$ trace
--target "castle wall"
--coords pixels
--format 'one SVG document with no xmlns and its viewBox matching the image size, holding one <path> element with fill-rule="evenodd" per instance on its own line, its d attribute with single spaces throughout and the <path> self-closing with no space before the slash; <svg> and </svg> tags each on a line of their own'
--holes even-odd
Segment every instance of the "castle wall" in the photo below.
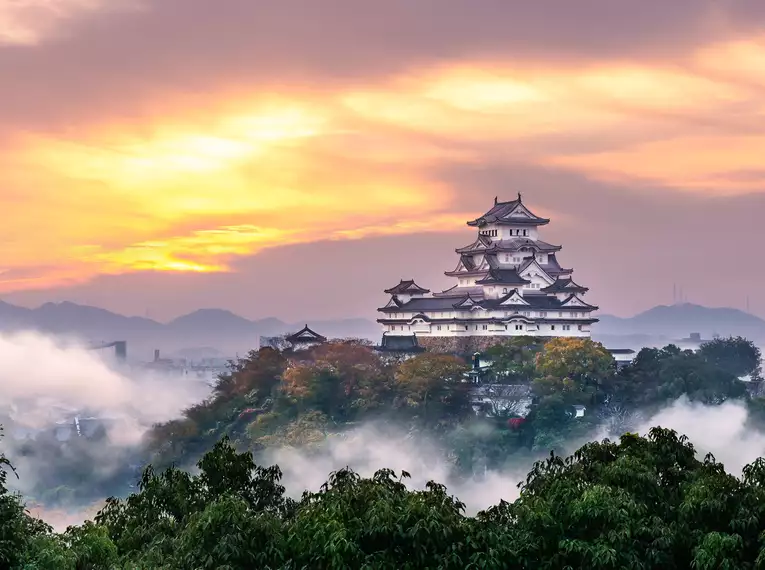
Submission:
<svg viewBox="0 0 765 570">
<path fill-rule="evenodd" d="M 471 336 L 449 337 L 432 337 L 418 336 L 417 339 L 419 345 L 425 348 L 428 352 L 439 353 L 454 353 L 458 354 L 471 355 L 476 352 L 483 352 L 493 346 L 505 342 L 514 337 L 502 336 Z"/>
</svg>

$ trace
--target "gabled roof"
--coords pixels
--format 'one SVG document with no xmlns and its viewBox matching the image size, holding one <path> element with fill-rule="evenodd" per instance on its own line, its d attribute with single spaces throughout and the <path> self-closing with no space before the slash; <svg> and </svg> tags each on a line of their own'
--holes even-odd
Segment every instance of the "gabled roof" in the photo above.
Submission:
<svg viewBox="0 0 765 570">
<path fill-rule="evenodd" d="M 592 310 L 596 310 L 599 308 L 597 306 L 591 305 L 584 301 L 580 298 L 573 292 L 571 295 L 561 302 L 561 307 L 579 307 L 588 309 Z"/>
<path fill-rule="evenodd" d="M 389 301 L 385 306 L 384 308 L 401 307 L 402 303 L 399 298 L 395 295 L 393 295 Z"/>
<path fill-rule="evenodd" d="M 419 286 L 412 280 L 401 280 L 399 284 L 390 289 L 386 289 L 384 292 L 392 295 L 399 294 L 408 294 L 412 295 L 429 293 L 430 291 Z"/>
<path fill-rule="evenodd" d="M 499 202 L 496 197 L 494 206 L 482 216 L 472 221 L 467 222 L 468 225 L 474 227 L 482 227 L 489 224 L 510 225 L 526 225 L 537 226 L 549 223 L 549 219 L 539 217 L 532 213 L 522 202 L 520 192 L 516 201 Z"/>
<path fill-rule="evenodd" d="M 574 282 L 572 278 L 568 277 L 559 277 L 553 284 L 540 290 L 543 292 L 548 293 L 570 293 L 574 292 L 583 293 L 590 290 L 586 287 L 581 286 Z"/>
<path fill-rule="evenodd" d="M 505 296 L 500 299 L 498 305 L 501 306 L 528 306 L 529 302 L 521 295 L 517 289 L 514 289 Z"/>
<path fill-rule="evenodd" d="M 484 285 L 488 284 L 509 285 L 515 285 L 513 286 L 528 284 L 530 281 L 521 277 L 516 269 L 491 269 L 484 278 L 476 282 L 477 284 Z"/>
<path fill-rule="evenodd" d="M 304 328 L 299 331 L 288 336 L 284 339 L 291 343 L 300 342 L 326 342 L 327 338 L 323 336 L 310 329 L 306 323 Z"/>
<path fill-rule="evenodd" d="M 452 307 L 459 308 L 472 307 L 479 304 L 479 301 L 475 300 L 468 294 L 463 298 L 452 304 Z"/>
<path fill-rule="evenodd" d="M 540 264 L 533 255 L 531 256 L 519 266 L 517 270 L 519 275 L 533 267 L 537 267 L 537 273 L 540 273 L 540 276 L 551 283 L 556 279 L 550 275 L 548 271 L 549 266 Z"/>
</svg>

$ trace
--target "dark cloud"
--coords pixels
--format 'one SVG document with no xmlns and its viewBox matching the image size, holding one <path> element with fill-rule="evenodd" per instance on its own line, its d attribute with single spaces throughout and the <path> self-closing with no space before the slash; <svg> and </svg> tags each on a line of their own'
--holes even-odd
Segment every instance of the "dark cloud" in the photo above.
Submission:
<svg viewBox="0 0 765 570">
<path fill-rule="evenodd" d="M 323 89 L 337 81 L 355 82 L 430 63 L 464 57 L 495 57 L 565 61 L 641 55 L 665 59 L 681 48 L 753 29 L 765 20 L 765 4 L 756 0 L 647 0 L 643 2 L 617 2 L 610 0 L 434 0 L 370 2 L 355 0 L 220 0 L 148 0 L 145 10 L 108 13 L 83 20 L 63 38 L 34 47 L 0 47 L 0 112 L 3 116 L 66 123 L 79 113 L 108 111 L 127 118 L 146 109 L 141 103 L 169 92 L 200 94 L 229 85 L 277 89 L 285 83 Z"/>
</svg>

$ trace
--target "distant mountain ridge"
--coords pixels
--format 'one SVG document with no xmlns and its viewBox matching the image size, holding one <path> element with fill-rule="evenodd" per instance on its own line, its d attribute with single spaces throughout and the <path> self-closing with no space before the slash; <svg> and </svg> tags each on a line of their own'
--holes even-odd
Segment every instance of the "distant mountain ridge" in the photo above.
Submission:
<svg viewBox="0 0 765 570">
<path fill-rule="evenodd" d="M 223 309 L 200 309 L 165 323 L 142 317 L 128 317 L 100 308 L 68 302 L 46 303 L 34 309 L 21 307 L 0 301 L 0 331 L 32 330 L 55 335 L 68 335 L 94 342 L 120 340 L 128 341 L 130 354 L 142 359 L 150 358 L 155 347 L 165 353 L 181 352 L 194 354 L 194 347 L 204 347 L 204 352 L 217 351 L 228 356 L 244 353 L 258 346 L 259 336 L 273 336 L 299 330 L 306 322 L 288 323 L 276 318 L 250 320 Z M 593 338 L 611 347 L 648 345 L 653 342 L 677 340 L 696 332 L 704 338 L 711 338 L 715 333 L 723 336 L 740 335 L 765 345 L 765 320 L 737 309 L 727 308 L 712 308 L 691 304 L 680 304 L 668 306 L 658 306 L 628 318 L 601 314 L 593 332 Z M 312 320 L 306 323 L 321 334 L 331 338 L 356 337 L 379 340 L 382 331 L 376 321 L 360 318 L 329 320 Z"/>
<path fill-rule="evenodd" d="M 34 309 L 21 307 L 0 301 L 0 332 L 31 330 L 47 334 L 70 336 L 93 342 L 121 340 L 128 340 L 129 352 L 147 360 L 156 348 L 164 352 L 175 352 L 194 347 L 206 347 L 230 356 L 236 353 L 243 353 L 257 347 L 260 336 L 273 336 L 297 331 L 307 323 L 287 323 L 275 318 L 249 320 L 224 309 L 200 309 L 165 323 L 142 317 L 128 317 L 100 308 L 68 302 L 46 303 Z M 342 337 L 379 338 L 380 330 L 378 323 L 363 319 L 311 320 L 309 325 L 322 334 L 331 338 Z"/>
</svg>

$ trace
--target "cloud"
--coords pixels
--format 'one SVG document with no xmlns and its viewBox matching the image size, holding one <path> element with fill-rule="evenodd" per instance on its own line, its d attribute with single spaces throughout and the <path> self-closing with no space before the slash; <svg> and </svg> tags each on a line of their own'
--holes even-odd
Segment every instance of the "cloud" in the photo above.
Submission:
<svg viewBox="0 0 765 570">
<path fill-rule="evenodd" d="M 618 191 L 685 193 L 692 199 L 763 191 L 756 149 L 761 145 L 763 103 L 758 72 L 763 43 L 756 26 L 765 15 L 760 7 L 747 2 L 647 2 L 638 7 L 604 0 L 527 2 L 446 0 L 413 4 L 399 0 L 362 9 L 347 0 L 334 0 L 321 6 L 296 0 L 274 3 L 228 0 L 225 10 L 201 0 L 119 3 L 119 10 L 99 4 L 65 4 L 58 26 L 67 33 L 42 33 L 34 44 L 0 47 L 0 167 L 3 171 L 1 202 L 7 223 L 0 230 L 0 292 L 67 286 L 106 274 L 142 271 L 201 273 L 232 271 L 240 258 L 291 244 L 452 230 L 479 210 L 472 186 L 453 186 L 440 173 L 491 169 L 497 164 L 522 176 L 527 168 L 563 170 L 613 188 L 599 197 L 605 205 L 619 203 Z M 567 226 L 574 216 L 553 204 L 570 190 L 555 188 L 555 200 L 540 186 L 516 187 L 506 184 L 495 192 L 501 197 L 522 190 Z M 626 225 L 641 223 L 625 215 Z"/>
</svg>

